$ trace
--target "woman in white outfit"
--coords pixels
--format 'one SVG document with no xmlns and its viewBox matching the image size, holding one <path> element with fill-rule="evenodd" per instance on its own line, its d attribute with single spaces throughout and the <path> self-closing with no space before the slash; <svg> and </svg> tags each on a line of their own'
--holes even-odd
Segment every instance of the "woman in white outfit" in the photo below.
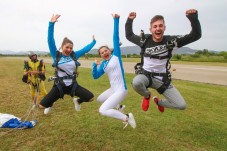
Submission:
<svg viewBox="0 0 227 151">
<path fill-rule="evenodd" d="M 113 108 L 118 106 L 125 98 L 126 97 L 128 92 L 124 76 L 124 72 L 122 60 L 121 55 L 119 39 L 119 20 L 120 16 L 117 14 L 112 14 L 114 21 L 114 28 L 113 43 L 113 47 L 114 49 L 112 54 L 112 51 L 106 46 L 101 46 L 98 51 L 102 59 L 103 58 L 104 59 L 101 64 L 97 59 L 93 64 L 92 74 L 94 79 L 98 79 L 100 77 L 105 73 L 106 73 L 110 82 L 110 88 L 105 91 L 100 95 L 98 96 L 97 101 L 103 104 L 101 106 L 99 109 L 100 114 L 109 117 L 115 118 L 123 121 L 126 123 L 126 127 L 129 123 L 133 128 L 137 127 L 132 113 L 126 114 L 124 114 L 118 110 Z M 99 68 L 96 67 L 99 65 Z"/>
</svg>

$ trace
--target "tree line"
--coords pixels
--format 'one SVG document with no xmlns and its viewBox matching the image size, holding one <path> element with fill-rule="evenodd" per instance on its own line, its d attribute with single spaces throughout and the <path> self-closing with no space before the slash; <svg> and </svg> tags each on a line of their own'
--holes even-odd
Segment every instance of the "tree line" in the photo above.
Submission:
<svg viewBox="0 0 227 151">
<path fill-rule="evenodd" d="M 207 49 L 202 49 L 204 50 L 199 50 L 193 54 L 173 54 L 173 56 L 171 60 L 176 61 L 185 61 L 202 62 L 227 62 L 227 51 L 222 51 L 218 52 L 210 51 Z M 140 58 L 140 55 L 138 54 L 128 54 L 126 55 L 122 55 L 122 58 Z M 101 56 L 98 54 L 90 54 L 88 53 L 84 55 L 85 60 L 86 59 L 91 58 L 97 58 Z M 6 55 L 0 54 L 0 56 L 23 56 L 23 57 L 28 55 Z M 46 57 L 50 57 L 50 53 L 46 54 L 48 55 L 38 55 L 39 57 L 41 56 Z"/>
</svg>

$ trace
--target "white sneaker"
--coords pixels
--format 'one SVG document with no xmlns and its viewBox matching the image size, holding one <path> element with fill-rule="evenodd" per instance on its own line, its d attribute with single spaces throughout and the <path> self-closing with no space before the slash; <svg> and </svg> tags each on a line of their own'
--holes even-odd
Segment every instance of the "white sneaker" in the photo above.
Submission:
<svg viewBox="0 0 227 151">
<path fill-rule="evenodd" d="M 49 107 L 44 109 L 44 114 L 48 114 L 50 112 L 51 108 L 52 107 Z"/>
<path fill-rule="evenodd" d="M 81 106 L 78 101 L 78 98 L 73 98 L 73 101 L 75 105 L 75 109 L 76 111 L 80 111 Z"/>
<path fill-rule="evenodd" d="M 122 113 L 124 113 L 124 110 L 126 106 L 124 105 L 120 105 L 118 104 L 116 108 L 118 108 L 116 109 Z"/>
<path fill-rule="evenodd" d="M 134 117 L 132 113 L 129 113 L 128 115 L 128 119 L 127 123 L 130 125 L 131 125 L 132 128 L 136 128 L 136 123 Z"/>
<path fill-rule="evenodd" d="M 33 126 L 35 126 L 37 122 L 37 120 L 32 120 L 34 121 L 29 121 L 31 122 Z"/>
</svg>

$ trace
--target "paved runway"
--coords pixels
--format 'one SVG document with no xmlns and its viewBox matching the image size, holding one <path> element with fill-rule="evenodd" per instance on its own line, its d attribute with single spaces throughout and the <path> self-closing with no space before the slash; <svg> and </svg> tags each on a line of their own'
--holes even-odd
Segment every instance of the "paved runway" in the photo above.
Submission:
<svg viewBox="0 0 227 151">
<path fill-rule="evenodd" d="M 178 79 L 192 81 L 206 83 L 221 85 L 223 85 L 227 86 L 227 67 L 219 66 L 212 66 L 194 65 L 174 64 L 170 65 L 172 66 L 171 71 L 173 80 L 174 79 Z M 134 65 L 137 63 L 129 62 L 125 62 L 123 63 L 124 65 L 125 73 L 134 73 Z M 79 60 L 80 64 L 81 62 L 81 67 L 89 68 L 93 67 L 92 66 L 93 61 L 89 60 Z M 48 63 L 52 63 L 52 60 L 50 59 L 45 59 L 45 62 Z M 19 59 L 26 59 L 23 57 L 16 57 Z M 176 71 L 173 71 L 173 69 L 176 69 Z M 8 59 L 12 57 L 7 57 Z M 15 59 L 15 57 L 12 58 Z"/>
<path fill-rule="evenodd" d="M 171 67 L 172 78 L 174 79 L 178 79 L 192 81 L 206 83 L 222 85 L 227 85 L 227 67 L 217 66 L 211 66 L 193 65 L 175 64 L 171 64 L 172 69 Z M 124 68 L 126 73 L 134 73 L 134 65 L 137 63 L 129 62 L 124 62 Z M 93 61 L 84 60 L 80 60 L 81 65 L 82 67 L 91 68 L 92 66 Z M 176 71 L 173 71 L 173 69 L 176 69 Z"/>
</svg>

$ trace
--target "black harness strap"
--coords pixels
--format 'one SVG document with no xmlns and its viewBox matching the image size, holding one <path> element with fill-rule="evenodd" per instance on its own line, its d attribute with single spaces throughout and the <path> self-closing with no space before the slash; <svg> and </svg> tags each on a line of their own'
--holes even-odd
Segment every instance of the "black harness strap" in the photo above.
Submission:
<svg viewBox="0 0 227 151">
<path fill-rule="evenodd" d="M 78 83 L 77 82 L 73 82 L 72 90 L 71 91 L 70 95 L 71 97 L 75 96 L 75 92 L 76 88 L 78 85 Z"/>
<path fill-rule="evenodd" d="M 169 58 L 169 56 L 168 55 L 164 56 L 157 56 L 153 55 L 151 56 L 150 57 L 150 58 L 161 59 L 159 60 Z"/>
<path fill-rule="evenodd" d="M 135 74 L 143 74 L 143 69 L 142 69 L 144 61 L 143 55 L 144 55 L 145 50 L 145 46 L 147 39 L 151 37 L 151 35 L 145 36 L 144 32 L 142 29 L 141 31 L 140 38 L 141 36 L 140 44 L 141 52 L 140 50 L 141 61 L 134 66 L 135 72 Z"/>
<path fill-rule="evenodd" d="M 73 51 L 70 55 L 70 56 L 75 63 L 76 67 L 76 72 L 73 73 L 73 75 L 69 75 L 67 72 L 62 69 L 58 68 L 58 62 L 59 62 L 62 55 L 63 54 L 59 51 L 57 51 L 56 54 L 56 59 L 52 66 L 55 67 L 55 78 L 56 76 L 55 82 L 54 82 L 57 87 L 58 88 L 60 93 L 60 97 L 63 98 L 64 96 L 63 88 L 61 87 L 65 86 L 64 82 L 62 81 L 65 79 L 72 79 L 73 83 L 72 81 L 72 87 L 70 95 L 72 98 L 75 94 L 75 90 L 78 84 L 76 80 L 77 75 L 78 77 L 77 72 L 78 66 L 80 66 L 80 65 L 79 61 L 78 63 L 76 57 Z M 67 75 L 68 76 L 60 77 L 58 76 L 58 72 L 59 70 L 66 73 Z"/>
<path fill-rule="evenodd" d="M 162 78 L 163 84 L 157 89 L 156 89 L 160 95 L 161 94 L 164 93 L 164 92 L 169 86 L 171 82 L 171 79 L 169 75 L 171 74 L 167 73 L 160 73 L 150 72 L 143 70 L 143 74 L 149 79 L 149 86 L 148 84 L 147 88 L 151 86 L 152 84 L 152 78 L 150 77 L 160 76 L 164 78 Z"/>
<path fill-rule="evenodd" d="M 167 54 L 168 59 L 166 65 L 166 75 L 162 76 L 163 77 L 162 82 L 163 80 L 163 84 L 156 90 L 161 94 L 163 94 L 165 91 L 169 86 L 171 82 L 171 75 L 170 71 L 171 65 L 170 60 L 172 56 L 172 51 L 175 46 L 173 42 L 172 43 L 168 41 L 167 40 L 167 44 L 166 44 L 168 51 L 168 56 Z"/>
<path fill-rule="evenodd" d="M 28 75 L 24 75 L 23 74 L 22 79 L 23 82 L 28 84 L 29 83 L 28 79 Z M 24 70 L 25 68 L 27 72 L 29 69 L 28 61 L 24 60 Z"/>
<path fill-rule="evenodd" d="M 45 66 L 43 62 L 43 58 L 42 60 L 41 58 L 40 63 L 38 67 L 39 72 L 39 76 L 42 81 L 45 81 L 46 77 L 45 74 L 40 73 L 42 72 L 42 68 L 43 66 L 45 70 Z"/>
<path fill-rule="evenodd" d="M 168 88 L 171 82 L 172 81 L 168 79 L 166 80 L 165 81 L 157 90 L 159 94 L 163 94 L 167 88 Z M 162 78 L 164 79 L 164 77 Z M 163 81 L 164 81 L 165 80 L 163 80 Z"/>
<path fill-rule="evenodd" d="M 151 36 L 145 37 L 144 31 L 142 30 L 141 29 L 141 35 L 140 33 L 141 40 L 140 41 L 141 53 L 140 51 L 141 59 L 141 65 L 143 65 L 144 61 L 143 57 L 145 50 L 145 46 L 147 39 Z"/>
</svg>

